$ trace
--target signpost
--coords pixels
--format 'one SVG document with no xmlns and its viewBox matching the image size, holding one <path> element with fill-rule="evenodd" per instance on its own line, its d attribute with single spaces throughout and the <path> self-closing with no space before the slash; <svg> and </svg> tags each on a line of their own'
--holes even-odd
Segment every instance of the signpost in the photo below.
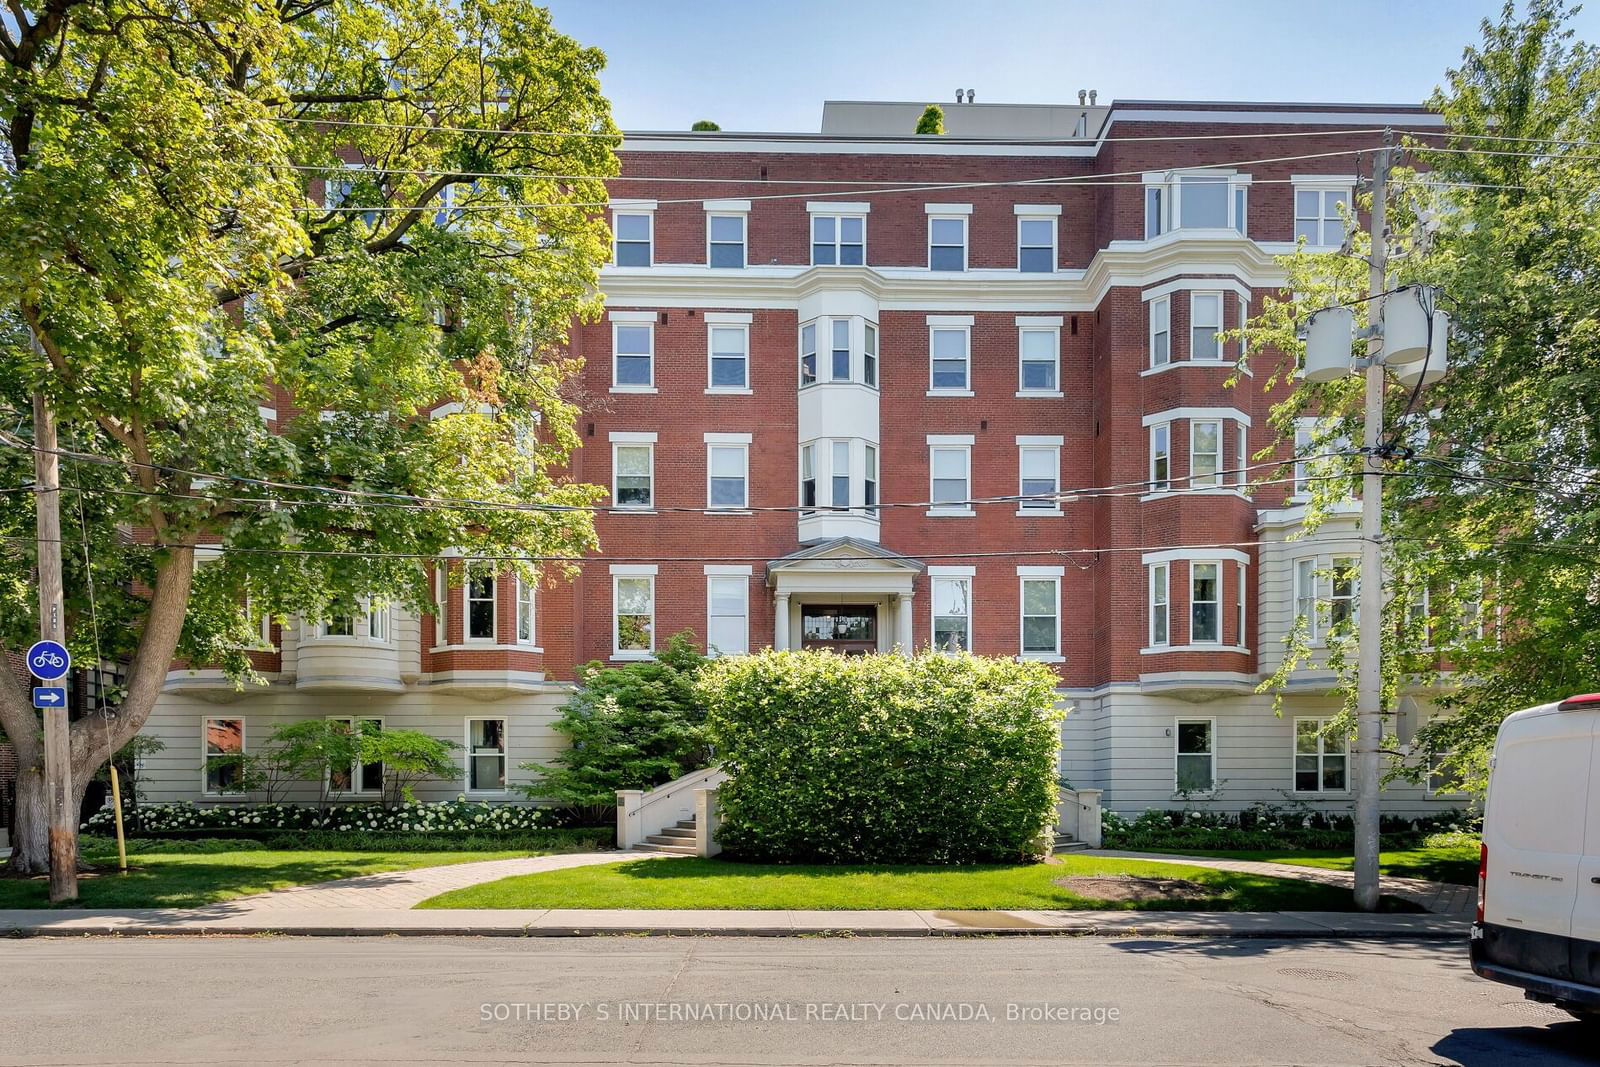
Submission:
<svg viewBox="0 0 1600 1067">
<path fill-rule="evenodd" d="M 64 646 L 54 641 L 40 640 L 30 647 L 27 653 L 27 664 L 33 676 L 43 681 L 54 681 L 65 676 L 71 668 L 71 655 Z"/>
<path fill-rule="evenodd" d="M 66 706 L 66 689 L 62 687 L 33 687 L 33 706 L 37 709 L 44 710 Z"/>
</svg>

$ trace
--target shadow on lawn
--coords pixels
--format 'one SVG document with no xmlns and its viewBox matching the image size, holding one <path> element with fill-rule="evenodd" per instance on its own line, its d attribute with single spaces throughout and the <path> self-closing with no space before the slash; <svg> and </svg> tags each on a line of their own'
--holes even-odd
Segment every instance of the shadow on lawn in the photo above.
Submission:
<svg viewBox="0 0 1600 1067">
<path fill-rule="evenodd" d="M 139 864 L 141 857 L 129 857 L 134 868 L 127 874 L 103 870 L 80 880 L 80 898 L 72 904 L 50 905 L 46 875 L 24 878 L 0 878 L 0 908 L 67 908 L 90 909 L 220 907 L 227 903 L 223 898 L 251 895 L 273 889 L 360 877 L 374 889 L 390 884 L 406 872 L 370 870 L 358 861 L 313 860 L 276 862 L 269 865 L 242 866 L 225 862 Z"/>
</svg>

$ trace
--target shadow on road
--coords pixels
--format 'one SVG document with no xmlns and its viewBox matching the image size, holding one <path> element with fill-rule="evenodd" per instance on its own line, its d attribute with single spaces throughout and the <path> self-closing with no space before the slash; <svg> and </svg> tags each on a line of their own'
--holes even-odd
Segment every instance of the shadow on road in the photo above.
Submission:
<svg viewBox="0 0 1600 1067">
<path fill-rule="evenodd" d="M 1466 958 L 1466 940 L 1434 938 L 1394 937 L 1372 939 L 1330 937 L 1285 939 L 1265 938 L 1128 939 L 1109 942 L 1121 952 L 1179 957 L 1200 957 L 1210 959 L 1245 959 L 1292 953 L 1308 949 L 1338 949 L 1366 956 L 1401 957 L 1421 951 L 1459 956 L 1464 966 Z"/>
<path fill-rule="evenodd" d="M 1465 1067 L 1497 1067 L 1510 1063 L 1567 1064 L 1593 1064 L 1600 1047 L 1600 1027 L 1574 1021 L 1541 1026 L 1458 1028 L 1434 1044 L 1430 1049 L 1445 1061 Z"/>
</svg>

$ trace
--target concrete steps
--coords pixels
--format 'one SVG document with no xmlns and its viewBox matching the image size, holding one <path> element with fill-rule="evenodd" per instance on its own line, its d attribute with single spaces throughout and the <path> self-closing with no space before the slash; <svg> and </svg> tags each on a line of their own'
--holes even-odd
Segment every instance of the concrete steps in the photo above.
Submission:
<svg viewBox="0 0 1600 1067">
<path fill-rule="evenodd" d="M 1064 835 L 1057 835 L 1052 850 L 1052 854 L 1060 854 L 1068 852 L 1087 851 L 1090 846 L 1086 843 Z"/>
<path fill-rule="evenodd" d="M 658 834 L 649 835 L 637 848 L 641 851 L 681 855 L 696 855 L 696 820 L 692 818 L 687 820 L 681 820 L 672 826 L 666 827 Z"/>
</svg>

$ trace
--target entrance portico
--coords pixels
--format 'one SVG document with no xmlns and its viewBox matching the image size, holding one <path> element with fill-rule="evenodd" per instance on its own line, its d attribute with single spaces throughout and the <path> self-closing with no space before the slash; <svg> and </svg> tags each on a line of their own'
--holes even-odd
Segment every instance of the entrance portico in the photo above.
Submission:
<svg viewBox="0 0 1600 1067">
<path fill-rule="evenodd" d="M 876 544 L 848 536 L 829 539 L 768 563 L 766 581 L 775 598 L 773 648 L 784 649 L 807 647 L 832 648 L 844 653 L 867 651 L 910 651 L 914 650 L 913 603 L 915 578 L 926 569 L 920 561 L 889 551 Z"/>
</svg>

